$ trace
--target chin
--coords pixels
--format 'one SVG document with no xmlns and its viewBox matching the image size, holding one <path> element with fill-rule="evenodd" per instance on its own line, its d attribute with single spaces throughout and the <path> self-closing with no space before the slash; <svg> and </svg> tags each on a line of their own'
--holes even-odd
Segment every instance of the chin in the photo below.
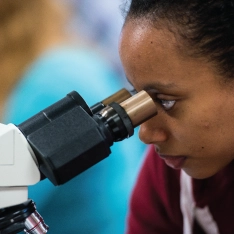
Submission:
<svg viewBox="0 0 234 234">
<path fill-rule="evenodd" d="M 183 169 L 186 174 L 195 179 L 205 179 L 210 177 L 216 174 L 218 172 L 214 171 L 216 172 L 212 171 L 197 170 L 187 169 Z"/>
</svg>

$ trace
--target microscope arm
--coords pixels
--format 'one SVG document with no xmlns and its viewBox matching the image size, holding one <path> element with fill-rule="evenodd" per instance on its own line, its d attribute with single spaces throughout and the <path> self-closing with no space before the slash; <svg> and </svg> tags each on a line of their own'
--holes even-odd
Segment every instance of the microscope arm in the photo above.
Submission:
<svg viewBox="0 0 234 234">
<path fill-rule="evenodd" d="M 35 155 L 32 150 L 30 146 L 24 136 L 15 125 L 11 124 L 8 125 L 0 124 L 0 184 L 0 208 L 11 206 L 22 203 L 28 200 L 28 186 L 38 183 L 40 180 L 40 173 Z"/>
</svg>

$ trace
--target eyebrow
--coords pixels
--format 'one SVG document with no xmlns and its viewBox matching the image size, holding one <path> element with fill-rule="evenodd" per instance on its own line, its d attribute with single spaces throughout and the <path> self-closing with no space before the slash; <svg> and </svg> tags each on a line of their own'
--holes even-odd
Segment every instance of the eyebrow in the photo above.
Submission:
<svg viewBox="0 0 234 234">
<path fill-rule="evenodd" d="M 169 83 L 165 84 L 160 82 L 154 82 L 154 83 L 146 85 L 147 86 L 143 87 L 143 90 L 148 91 L 154 89 L 169 89 L 176 88 L 179 86 L 175 83 Z M 126 78 L 127 80 L 132 87 L 134 87 L 134 86 L 126 76 Z"/>
<path fill-rule="evenodd" d="M 159 89 L 157 90 L 166 89 L 171 89 L 176 88 L 179 86 L 175 83 L 166 83 L 166 84 L 159 82 L 154 82 L 154 83 L 146 85 L 146 86 L 142 88 L 146 91 L 148 91 L 154 89 Z"/>
</svg>

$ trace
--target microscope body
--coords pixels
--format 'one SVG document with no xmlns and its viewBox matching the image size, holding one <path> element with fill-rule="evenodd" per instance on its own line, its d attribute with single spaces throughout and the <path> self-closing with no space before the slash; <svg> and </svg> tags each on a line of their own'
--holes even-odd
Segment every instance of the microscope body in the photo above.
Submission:
<svg viewBox="0 0 234 234">
<path fill-rule="evenodd" d="M 65 97 L 17 126 L 11 124 L 5 125 L 0 123 L 0 174 L 1 178 L 0 183 L 0 234 L 13 234 L 23 230 L 27 233 L 38 234 L 47 233 L 48 227 L 36 210 L 34 202 L 28 199 L 28 186 L 33 185 L 47 177 L 54 185 L 60 185 L 65 183 L 76 176 L 108 156 L 111 152 L 110 148 L 114 142 L 120 141 L 133 135 L 134 128 L 143 122 L 155 115 L 157 111 L 155 104 L 146 92 L 142 92 L 131 97 L 120 103 L 113 102 L 105 105 L 96 105 L 95 108 L 89 108 L 83 99 L 77 92 L 73 91 Z"/>
</svg>

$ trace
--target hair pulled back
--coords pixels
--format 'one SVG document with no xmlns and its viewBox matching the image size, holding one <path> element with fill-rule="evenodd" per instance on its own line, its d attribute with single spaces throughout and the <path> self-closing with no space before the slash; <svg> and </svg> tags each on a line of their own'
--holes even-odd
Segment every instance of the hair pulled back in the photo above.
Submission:
<svg viewBox="0 0 234 234">
<path fill-rule="evenodd" d="M 219 74 L 227 78 L 234 78 L 234 4 L 234 0 L 206 0 L 208 1 L 200 0 L 132 0 L 127 10 L 126 21 L 133 19 L 146 19 L 154 25 L 165 23 L 169 29 L 179 36 L 188 51 L 190 56 L 202 57 L 215 64 Z"/>
</svg>

